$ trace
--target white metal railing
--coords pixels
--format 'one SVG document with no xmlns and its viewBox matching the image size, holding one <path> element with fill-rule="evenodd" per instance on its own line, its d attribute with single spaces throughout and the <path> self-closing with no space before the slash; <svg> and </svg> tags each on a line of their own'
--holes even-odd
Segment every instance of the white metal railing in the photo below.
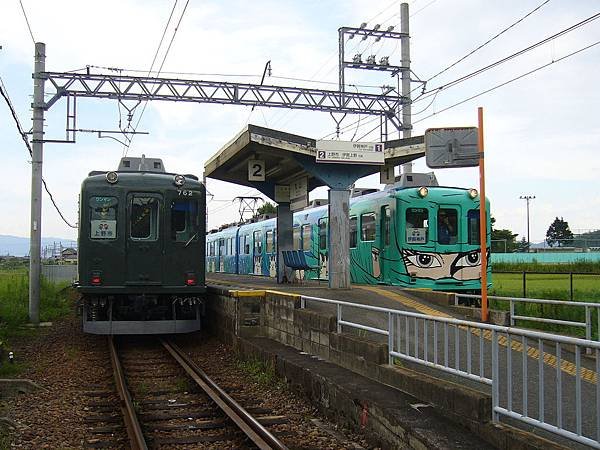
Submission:
<svg viewBox="0 0 600 450">
<path fill-rule="evenodd" d="M 337 329 L 340 333 L 344 326 L 370 332 L 387 337 L 390 365 L 398 358 L 434 368 L 491 386 L 492 398 L 492 420 L 499 421 L 502 415 L 551 432 L 571 440 L 600 449 L 600 384 L 598 378 L 600 371 L 600 343 L 593 341 L 517 328 L 508 327 L 435 316 L 315 297 L 301 296 L 301 307 L 305 308 L 309 301 L 334 305 L 337 312 Z M 582 351 L 589 348 L 594 352 L 595 361 L 581 358 Z M 365 314 L 366 310 L 376 314 Z"/>
<path fill-rule="evenodd" d="M 598 333 L 598 340 L 600 340 L 600 303 L 556 300 L 528 298 L 488 296 L 488 300 L 492 300 L 505 301 L 509 303 L 510 325 L 515 326 L 515 320 L 526 320 L 530 321 L 585 328 L 585 338 L 592 341 L 592 331 L 593 327 L 592 316 L 592 310 L 596 310 Z M 583 322 L 565 320 L 535 316 L 529 316 L 521 314 L 515 314 L 515 303 L 525 303 L 545 305 L 557 305 L 569 308 L 584 310 L 585 313 Z M 461 294 L 456 293 L 455 296 L 455 305 L 459 305 L 459 298 L 481 299 L 481 295 Z"/>
</svg>

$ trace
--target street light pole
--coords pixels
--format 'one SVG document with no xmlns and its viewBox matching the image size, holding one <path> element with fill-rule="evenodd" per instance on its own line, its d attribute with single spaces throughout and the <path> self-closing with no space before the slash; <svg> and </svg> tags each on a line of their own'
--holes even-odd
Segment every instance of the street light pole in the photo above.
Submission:
<svg viewBox="0 0 600 450">
<path fill-rule="evenodd" d="M 532 200 L 536 198 L 535 196 L 527 195 L 523 195 L 518 198 L 526 200 L 527 206 L 527 240 L 528 246 L 527 250 L 529 251 L 530 247 L 530 227 L 529 210 L 529 206 L 530 200 Z"/>
</svg>

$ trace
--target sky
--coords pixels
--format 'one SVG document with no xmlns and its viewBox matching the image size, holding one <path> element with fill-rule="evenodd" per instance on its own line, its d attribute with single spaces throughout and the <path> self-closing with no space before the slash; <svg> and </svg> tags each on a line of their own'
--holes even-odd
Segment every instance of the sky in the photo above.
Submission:
<svg viewBox="0 0 600 450">
<path fill-rule="evenodd" d="M 271 61 L 272 72 L 264 84 L 337 89 L 338 28 L 344 26 L 399 26 L 400 1 L 383 0 L 254 0 L 188 0 L 171 1 L 163 0 L 105 0 L 101 3 L 83 0 L 3 0 L 0 21 L 0 76 L 25 130 L 30 130 L 34 40 L 46 44 L 46 70 L 62 72 L 89 68 L 97 72 L 146 75 L 156 54 L 162 77 L 259 83 L 266 61 Z M 521 237 L 527 235 L 526 204 L 521 195 L 535 195 L 530 204 L 531 241 L 541 241 L 554 217 L 563 217 L 575 233 L 600 228 L 600 135 L 598 73 L 600 66 L 600 44 L 559 61 L 557 60 L 600 40 L 600 20 L 595 20 L 575 30 L 456 85 L 419 99 L 423 84 L 413 82 L 413 135 L 422 135 L 427 128 L 477 125 L 477 107 L 484 107 L 486 189 L 497 228 L 508 228 Z M 336 126 L 328 113 L 237 106 L 149 102 L 137 129 L 150 134 L 136 135 L 128 149 L 115 140 L 79 132 L 75 144 L 45 144 L 43 175 L 55 200 L 68 222 L 76 223 L 80 183 L 91 170 L 115 170 L 122 155 L 161 157 L 168 172 L 202 175 L 204 163 L 249 123 L 315 138 L 330 137 Z M 598 0 L 410 0 L 411 67 L 415 80 L 426 81 L 426 93 L 538 42 L 600 12 Z M 0 101 L 0 147 L 3 156 L 0 183 L 0 201 L 3 206 L 0 234 L 28 236 L 30 223 L 31 161 L 6 104 Z M 132 126 L 139 120 L 144 105 L 97 99 L 80 99 L 77 104 L 77 129 L 116 130 L 128 124 L 127 109 L 132 111 Z M 259 194 L 255 190 L 207 179 L 209 228 L 238 219 L 239 215 L 234 196 Z M 62 221 L 44 192 L 41 235 L 73 239 L 77 232 Z M 394 42 L 347 41 L 345 52 L 390 56 L 390 64 L 399 64 L 400 49 Z M 342 123 L 342 140 L 378 141 L 378 131 L 367 134 L 374 126 L 369 117 L 347 116 Z M 348 70 L 345 81 L 361 92 L 376 92 L 395 81 L 385 74 Z M 440 185 L 479 187 L 478 168 L 435 170 Z M 66 103 L 63 98 L 46 113 L 46 139 L 65 139 Z M 432 77 L 465 56 L 542 4 L 537 11 L 437 77 Z M 473 96 L 545 65 L 549 66 L 468 101 Z M 377 175 L 358 180 L 357 187 L 381 187 Z M 416 162 L 414 172 L 430 172 L 423 159 Z M 325 188 L 311 192 L 311 198 L 327 198 Z M 160 48 L 159 43 L 172 10 L 173 15 Z M 29 21 L 30 33 L 21 4 Z"/>
</svg>

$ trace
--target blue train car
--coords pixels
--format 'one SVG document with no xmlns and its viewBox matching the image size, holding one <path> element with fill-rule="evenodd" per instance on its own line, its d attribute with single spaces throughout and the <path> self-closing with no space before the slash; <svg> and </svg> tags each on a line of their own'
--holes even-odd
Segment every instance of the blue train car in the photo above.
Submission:
<svg viewBox="0 0 600 450">
<path fill-rule="evenodd" d="M 351 198 L 349 238 L 351 263 L 351 282 L 363 284 L 385 284 L 453 291 L 480 291 L 481 255 L 479 237 L 479 196 L 476 190 L 452 187 L 424 186 L 418 187 L 397 187 Z M 207 259 L 207 271 L 275 277 L 277 260 L 276 223 L 273 219 L 227 228 L 207 235 L 207 255 L 215 249 Z M 303 250 L 309 264 L 319 268 L 297 274 L 304 279 L 328 278 L 328 210 L 327 205 L 295 212 L 293 220 L 293 250 Z M 234 260 L 229 264 L 219 265 L 221 241 L 236 237 L 236 247 L 226 247 L 224 253 Z M 486 225 L 488 243 L 491 235 L 489 212 Z M 491 271 L 488 265 L 488 280 L 491 280 Z M 487 211 L 490 203 L 486 199 Z"/>
</svg>

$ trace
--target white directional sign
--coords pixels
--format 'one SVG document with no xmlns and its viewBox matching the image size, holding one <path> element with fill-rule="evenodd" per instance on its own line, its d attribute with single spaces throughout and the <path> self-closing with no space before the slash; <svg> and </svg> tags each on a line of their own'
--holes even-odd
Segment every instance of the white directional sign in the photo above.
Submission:
<svg viewBox="0 0 600 450">
<path fill-rule="evenodd" d="M 383 184 L 391 184 L 395 182 L 395 177 L 394 166 L 390 165 L 386 165 L 380 168 L 380 183 Z"/>
<path fill-rule="evenodd" d="M 290 182 L 289 190 L 290 202 L 290 207 L 292 211 L 295 211 L 303 208 L 308 205 L 308 177 L 304 176 L 305 177 L 300 177 Z"/>
<path fill-rule="evenodd" d="M 384 143 L 360 142 L 339 141 L 329 140 L 318 140 L 316 143 L 316 161 L 320 163 L 340 163 L 365 164 L 384 165 Z"/>
<path fill-rule="evenodd" d="M 265 181 L 265 160 L 248 160 L 248 181 Z"/>
</svg>

